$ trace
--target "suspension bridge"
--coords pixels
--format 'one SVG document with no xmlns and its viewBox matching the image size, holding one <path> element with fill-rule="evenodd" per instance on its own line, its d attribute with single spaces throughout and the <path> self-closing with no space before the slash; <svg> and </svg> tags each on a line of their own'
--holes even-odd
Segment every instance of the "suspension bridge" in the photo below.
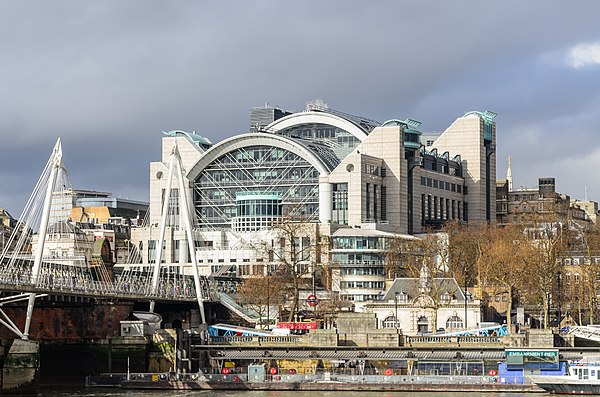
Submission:
<svg viewBox="0 0 600 397">
<path fill-rule="evenodd" d="M 142 263 L 140 255 L 131 255 L 126 264 L 119 264 L 117 271 L 92 254 L 92 246 L 96 241 L 70 220 L 61 205 L 72 190 L 67 171 L 62 160 L 62 146 L 59 138 L 11 235 L 6 242 L 0 257 L 0 290 L 4 292 L 0 302 L 0 323 L 24 340 L 28 338 L 36 298 L 47 295 L 60 295 L 107 299 L 119 299 L 149 302 L 150 312 L 154 311 L 155 302 L 198 302 L 202 323 L 206 324 L 204 308 L 205 302 L 217 300 L 219 296 L 209 282 L 209 277 L 199 275 L 194 244 L 192 221 L 189 213 L 190 203 L 177 146 L 173 147 L 169 163 L 167 183 L 154 263 Z M 169 213 L 174 211 L 171 204 L 174 200 L 178 203 L 177 213 L 181 213 L 182 225 L 178 225 L 187 235 L 190 264 L 174 265 L 161 263 Z M 27 310 L 24 329 L 20 330 L 2 309 L 2 305 L 27 300 Z M 178 185 L 178 200 L 171 199 L 173 183 Z"/>
</svg>

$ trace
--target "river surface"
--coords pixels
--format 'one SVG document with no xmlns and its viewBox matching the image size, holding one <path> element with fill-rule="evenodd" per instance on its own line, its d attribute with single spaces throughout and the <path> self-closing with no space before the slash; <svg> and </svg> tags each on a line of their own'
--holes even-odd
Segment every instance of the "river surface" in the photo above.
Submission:
<svg viewBox="0 0 600 397">
<path fill-rule="evenodd" d="M 544 397 L 550 395 L 546 393 L 509 393 L 487 392 L 470 392 L 465 394 L 453 392 L 391 392 L 387 391 L 375 392 L 358 392 L 346 391 L 342 392 L 328 391 L 321 392 L 309 391 L 145 391 L 110 389 L 68 388 L 53 387 L 51 388 L 43 388 L 38 397 L 149 397 L 315 397 L 316 394 L 319 397 L 353 397 L 358 394 L 362 397 L 453 397 L 457 396 L 466 397 Z"/>
</svg>

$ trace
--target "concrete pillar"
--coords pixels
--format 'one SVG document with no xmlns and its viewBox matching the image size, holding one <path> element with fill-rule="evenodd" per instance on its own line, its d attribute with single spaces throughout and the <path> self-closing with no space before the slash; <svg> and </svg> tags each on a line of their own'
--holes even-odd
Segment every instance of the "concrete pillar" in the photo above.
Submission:
<svg viewBox="0 0 600 397">
<path fill-rule="evenodd" d="M 319 185 L 319 219 L 320 223 L 327 223 L 331 222 L 332 208 L 332 187 L 327 178 L 320 178 Z"/>
<path fill-rule="evenodd" d="M 2 372 L 2 394 L 36 394 L 39 390 L 39 343 L 34 341 L 15 339 L 9 349 L 5 356 Z"/>
<path fill-rule="evenodd" d="M 181 264 L 188 263 L 189 261 L 188 256 L 189 249 L 187 239 L 180 239 L 179 242 L 179 263 Z"/>
</svg>

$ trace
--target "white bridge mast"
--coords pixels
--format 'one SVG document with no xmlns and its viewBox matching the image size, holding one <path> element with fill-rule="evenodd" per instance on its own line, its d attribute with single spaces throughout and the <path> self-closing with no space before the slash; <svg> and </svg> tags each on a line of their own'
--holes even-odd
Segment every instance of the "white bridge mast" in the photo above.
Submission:
<svg viewBox="0 0 600 397">
<path fill-rule="evenodd" d="M 172 192 L 173 173 L 177 167 L 177 177 L 179 192 L 179 198 L 178 202 L 183 218 L 183 226 L 186 233 L 194 280 L 196 295 L 203 325 L 206 323 L 204 304 L 204 300 L 202 296 L 202 287 L 199 274 L 195 247 L 192 229 L 192 223 L 189 210 L 191 206 L 187 191 L 188 186 L 186 185 L 181 164 L 181 159 L 177 145 L 172 148 L 169 164 L 167 183 L 162 210 L 161 222 L 159 232 L 159 238 L 157 242 L 156 255 L 155 263 L 153 267 L 153 273 L 151 289 L 153 295 L 158 294 L 158 287 L 160 271 L 160 266 L 163 250 L 165 231 L 167 222 L 167 218 Z M 154 311 L 155 301 L 150 301 L 150 312 Z"/>
<path fill-rule="evenodd" d="M 52 196 L 59 169 L 62 167 L 62 150 L 60 137 L 58 138 L 51 156 L 51 169 L 45 196 L 42 215 L 40 222 L 35 256 L 31 276 L 31 280 L 32 284 L 37 283 L 43 256 L 52 200 Z M 27 308 L 26 320 L 22 339 L 27 340 L 28 338 L 36 295 L 35 293 L 30 293 Z"/>
</svg>

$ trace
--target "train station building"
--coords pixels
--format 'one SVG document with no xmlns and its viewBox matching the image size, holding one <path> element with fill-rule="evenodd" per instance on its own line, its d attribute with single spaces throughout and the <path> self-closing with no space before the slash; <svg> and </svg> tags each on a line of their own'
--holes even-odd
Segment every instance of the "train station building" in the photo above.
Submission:
<svg viewBox="0 0 600 397">
<path fill-rule="evenodd" d="M 162 248 L 161 262 L 178 266 L 190 262 L 187 235 L 181 226 L 185 222 L 180 206 L 187 202 L 192 219 L 194 244 L 198 265 L 203 275 L 261 276 L 271 271 L 268 254 L 258 253 L 253 241 L 271 241 L 274 252 L 281 243 L 272 232 L 273 225 L 286 220 L 308 225 L 294 243 L 298 252 L 312 252 L 304 258 L 308 270 L 319 264 L 332 267 L 331 289 L 343 300 L 355 303 L 380 300 L 387 290 L 384 257 L 390 239 L 416 239 L 415 235 L 438 229 L 447 221 L 470 223 L 494 222 L 496 199 L 496 127 L 493 112 L 469 112 L 455 119 L 443 133 L 424 134 L 420 130 L 420 122 L 409 119 L 381 122 L 310 104 L 305 111 L 293 113 L 267 106 L 251 110 L 249 132 L 236 135 L 214 144 L 207 138 L 194 133 L 176 130 L 164 133 L 162 140 L 162 158 L 150 164 L 150 209 L 148 226 L 132 231 L 132 239 L 139 251 L 142 263 L 155 263 L 160 225 L 166 221 L 165 241 Z M 181 159 L 184 185 L 177 184 L 173 178 L 168 214 L 163 214 L 170 157 L 175 147 Z M 427 136 L 427 145 L 420 140 L 422 135 Z"/>
</svg>

